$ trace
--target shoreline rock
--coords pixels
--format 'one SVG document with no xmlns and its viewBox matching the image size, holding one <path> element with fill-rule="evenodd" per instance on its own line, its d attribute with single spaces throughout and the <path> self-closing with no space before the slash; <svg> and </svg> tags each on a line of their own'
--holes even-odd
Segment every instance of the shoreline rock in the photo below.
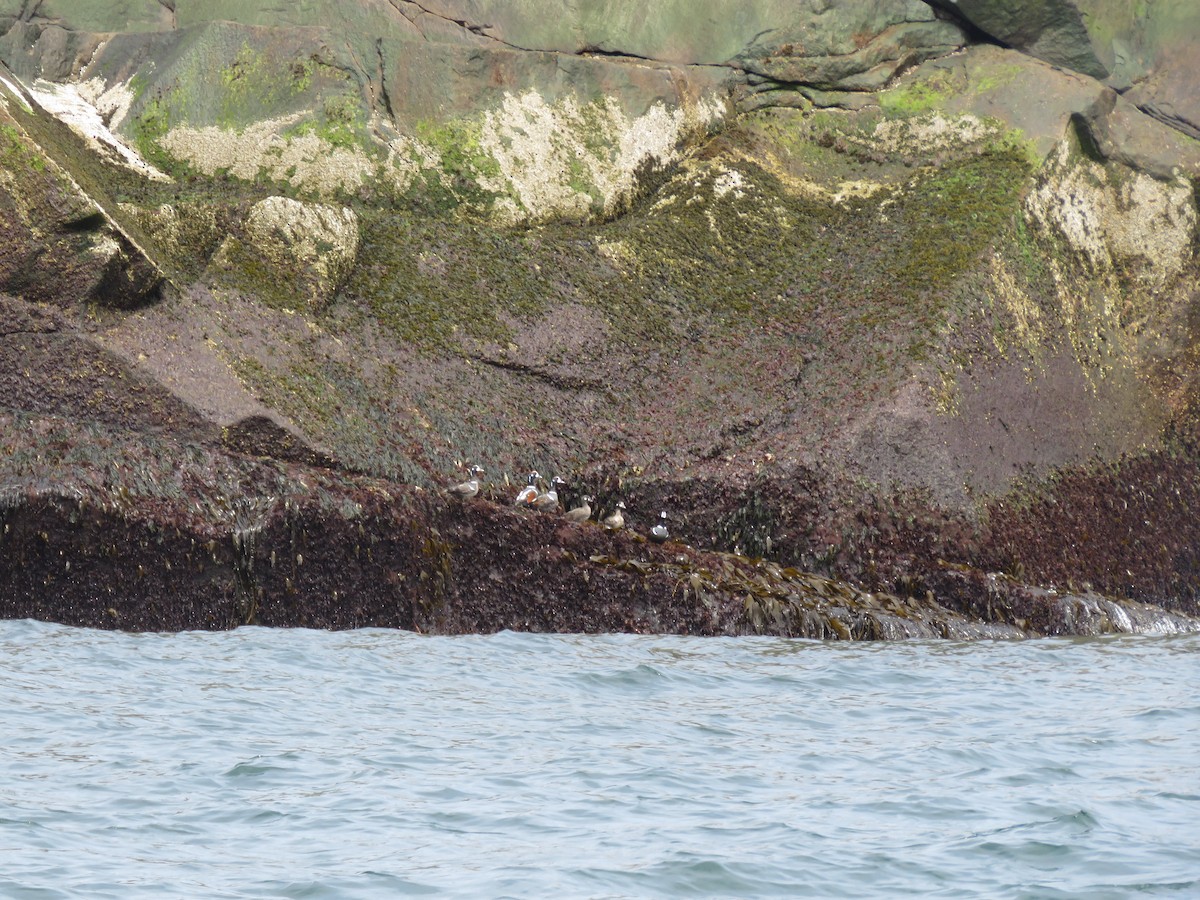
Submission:
<svg viewBox="0 0 1200 900">
<path fill-rule="evenodd" d="M 443 633 L 518 628 L 875 638 L 1004 636 L 1192 627 L 1200 606 L 1200 378 L 1197 307 L 1200 153 L 1189 90 L 1195 35 L 1186 3 L 1166 0 L 1127 22 L 1104 0 L 1059 0 L 1015 23 L 998 2 L 790 4 L 712 0 L 684 22 L 616 0 L 566 19 L 534 15 L 537 5 L 443 2 L 436 13 L 372 3 L 313 4 L 283 11 L 156 7 L 137 16 L 105 2 L 0 3 L 0 516 L 0 575 L 14 615 L 45 615 L 100 627 L 231 627 L 236 624 L 390 625 Z M 469 462 L 485 463 L 503 502 L 504 473 L 557 472 L 608 510 L 624 499 L 635 531 L 662 508 L 694 550 L 522 517 L 502 502 L 443 507 L 430 490 Z"/>
</svg>

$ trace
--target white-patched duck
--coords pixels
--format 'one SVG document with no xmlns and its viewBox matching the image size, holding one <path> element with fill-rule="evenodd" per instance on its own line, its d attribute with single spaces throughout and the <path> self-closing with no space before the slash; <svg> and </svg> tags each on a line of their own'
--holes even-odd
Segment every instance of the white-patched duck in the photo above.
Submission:
<svg viewBox="0 0 1200 900">
<path fill-rule="evenodd" d="M 533 502 L 534 508 L 540 511 L 547 512 L 555 511 L 559 508 L 558 487 L 567 484 L 557 476 L 554 476 L 551 480 L 548 490 L 538 495 Z"/>
<path fill-rule="evenodd" d="M 649 530 L 649 538 L 652 542 L 660 544 L 666 542 L 669 538 L 669 533 L 667 525 L 667 515 L 665 511 L 660 511 L 658 522 Z"/>
<path fill-rule="evenodd" d="M 582 496 L 582 504 L 565 513 L 564 516 L 567 520 L 576 523 L 583 523 L 590 519 L 592 512 L 591 503 L 594 498 L 590 496 Z"/>
</svg>

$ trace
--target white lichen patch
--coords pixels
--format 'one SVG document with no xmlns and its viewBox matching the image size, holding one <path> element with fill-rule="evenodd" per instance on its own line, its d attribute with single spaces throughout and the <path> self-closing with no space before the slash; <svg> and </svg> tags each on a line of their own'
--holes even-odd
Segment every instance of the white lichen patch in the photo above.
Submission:
<svg viewBox="0 0 1200 900">
<path fill-rule="evenodd" d="M 362 148 L 335 146 L 314 132 L 288 135 L 282 132 L 303 119 L 303 113 L 262 121 L 239 131 L 212 126 L 199 127 L 179 126 L 171 129 L 159 142 L 165 151 L 207 175 L 225 172 L 244 180 L 264 179 L 287 182 L 298 188 L 328 195 L 338 190 L 353 190 L 377 173 L 377 165 Z"/>
<path fill-rule="evenodd" d="M 1117 187 L 1111 196 L 1106 222 L 1106 233 L 1113 259 L 1122 260 L 1144 257 L 1152 264 L 1142 270 L 1154 287 L 1160 287 L 1178 275 L 1190 257 L 1197 226 L 1197 214 L 1191 185 L 1182 177 L 1171 183 L 1164 183 L 1138 171 Z"/>
<path fill-rule="evenodd" d="M 1048 170 L 1050 174 L 1029 195 L 1025 205 L 1026 219 L 1061 236 L 1075 252 L 1095 269 L 1107 264 L 1111 268 L 1111 260 L 1103 233 L 1102 210 L 1107 204 L 1102 196 L 1106 189 L 1107 176 L 1103 167 L 1084 163 L 1077 166 L 1071 165 L 1071 146 L 1065 141 L 1060 144 L 1056 157 Z"/>
<path fill-rule="evenodd" d="M 539 220 L 562 215 L 583 215 L 610 210 L 634 193 L 638 168 L 648 163 L 664 166 L 679 160 L 687 135 L 703 129 L 724 115 L 724 105 L 717 99 L 671 110 L 661 101 L 636 118 L 628 117 L 613 97 L 582 106 L 571 96 L 550 104 L 535 90 L 519 95 L 507 94 L 499 107 L 484 114 L 478 148 L 498 165 L 498 173 L 480 176 L 480 186 L 500 197 L 497 211 L 502 217 Z"/>
<path fill-rule="evenodd" d="M 103 234 L 94 240 L 88 252 L 102 263 L 106 263 L 121 255 L 122 251 L 120 244 L 111 235 Z"/>
<path fill-rule="evenodd" d="M 1075 356 L 1092 378 L 1105 379 L 1114 367 L 1112 360 L 1124 353 L 1138 357 L 1154 344 L 1182 273 L 1191 264 L 1198 217 L 1191 187 L 1181 179 L 1171 182 L 1160 181 L 1116 163 L 1101 164 L 1081 154 L 1073 140 L 1064 140 L 1050 157 L 1024 207 L 1024 216 L 1031 229 L 1048 237 L 1060 250 L 1045 260 L 1055 288 L 1058 311 L 1067 330 Z"/>
<path fill-rule="evenodd" d="M 400 192 L 408 189 L 418 174 L 424 171 L 436 170 L 440 163 L 438 155 L 432 148 L 415 138 L 402 135 L 389 142 L 387 164 L 385 175 Z"/>
<path fill-rule="evenodd" d="M 104 158 L 133 170 L 148 178 L 156 180 L 171 180 L 166 175 L 148 163 L 111 130 L 102 112 L 93 102 L 98 97 L 106 97 L 118 104 L 110 108 L 110 119 L 120 104 L 115 98 L 124 95 L 119 90 L 114 94 L 109 94 L 95 84 L 96 78 L 85 87 L 79 84 L 58 84 L 39 79 L 29 87 L 29 93 L 42 108 L 66 124 Z"/>
<path fill-rule="evenodd" d="M 1002 128 L 997 124 L 989 123 L 972 115 L 947 116 L 937 112 L 922 116 L 902 119 L 891 119 L 880 122 L 864 142 L 874 150 L 886 153 L 921 152 L 937 152 L 964 147 L 990 138 L 1002 136 Z"/>
<path fill-rule="evenodd" d="M 747 181 L 738 170 L 730 168 L 723 168 L 717 175 L 713 182 L 713 194 L 716 199 L 720 199 L 732 193 L 737 200 L 744 197 L 749 187 Z"/>
<path fill-rule="evenodd" d="M 1000 253 L 993 253 L 988 269 L 990 278 L 991 295 L 996 304 L 1006 310 L 1011 320 L 1011 329 L 993 331 L 993 340 L 998 351 L 1006 357 L 1011 349 L 1019 350 L 1036 361 L 1046 343 L 1046 328 L 1041 308 L 1019 285 L 1010 268 L 1009 264 Z"/>
<path fill-rule="evenodd" d="M 350 208 L 303 202 L 283 197 L 269 197 L 253 206 L 245 224 L 246 238 L 265 256 L 285 264 L 292 262 L 312 266 L 323 289 L 334 286 L 351 270 L 359 245 L 359 230 L 356 214 Z"/>
<path fill-rule="evenodd" d="M 811 180 L 776 171 L 776 176 L 790 194 L 828 205 L 844 205 L 851 201 L 869 199 L 883 192 L 891 193 L 895 190 L 895 186 L 871 180 L 844 180 L 831 187 Z M 892 200 L 886 197 L 881 200 L 880 209 L 886 207 Z"/>
<path fill-rule="evenodd" d="M 1026 221 L 1061 237 L 1092 272 L 1107 273 L 1123 263 L 1141 261 L 1140 278 L 1154 290 L 1175 279 L 1188 262 L 1197 226 L 1197 213 L 1190 185 L 1183 178 L 1170 183 L 1159 181 L 1143 173 L 1122 169 L 1114 179 L 1104 165 L 1073 154 L 1070 143 L 1063 141 L 1048 163 L 1045 176 L 1027 198 L 1025 210 Z"/>
<path fill-rule="evenodd" d="M 836 191 L 829 193 L 828 198 L 830 202 L 841 205 L 852 199 L 869 199 L 884 189 L 885 185 L 879 182 L 863 180 L 840 181 Z"/>
<path fill-rule="evenodd" d="M 715 162 L 692 158 L 683 162 L 670 180 L 659 192 L 650 209 L 655 214 L 671 217 L 693 208 L 689 215 L 701 214 L 707 223 L 714 247 L 722 246 L 732 253 L 738 253 L 736 240 L 726 236 L 735 219 L 753 225 L 788 231 L 796 226 L 792 214 L 773 192 L 756 179 L 755 169 L 739 169 L 736 163 L 742 160 Z M 815 199 L 829 200 L 828 191 Z M 736 227 L 731 230 L 735 233 L 740 229 Z"/>
<path fill-rule="evenodd" d="M 102 79 L 98 77 L 79 82 L 76 86 L 79 96 L 95 108 L 111 131 L 117 131 L 128 116 L 136 95 L 127 83 L 118 82 L 110 86 Z"/>
<path fill-rule="evenodd" d="M 410 189 L 420 174 L 431 177 L 451 194 L 508 224 L 566 216 L 583 218 L 610 212 L 634 194 L 639 170 L 647 166 L 668 166 L 680 160 L 689 136 L 703 131 L 725 114 L 725 105 L 718 97 L 674 107 L 659 101 L 639 116 L 629 116 L 613 97 L 582 104 L 572 96 L 550 103 L 536 90 L 519 94 L 506 94 L 500 104 L 474 119 L 433 125 L 433 138 L 404 136 L 376 144 L 377 154 L 368 147 L 333 146 L 316 132 L 301 129 L 306 113 L 256 123 L 240 131 L 215 127 L 174 126 L 159 142 L 163 150 L 204 174 L 226 173 L 244 180 L 286 181 L 300 189 L 327 196 L 338 191 L 350 191 L 369 181 L 381 180 L 400 192 Z M 478 192 L 462 191 L 464 176 L 477 186 Z"/>
</svg>

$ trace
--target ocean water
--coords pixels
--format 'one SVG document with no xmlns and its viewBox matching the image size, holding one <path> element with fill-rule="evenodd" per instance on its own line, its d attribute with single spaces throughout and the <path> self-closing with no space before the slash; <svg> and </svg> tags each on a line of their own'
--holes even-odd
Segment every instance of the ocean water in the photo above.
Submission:
<svg viewBox="0 0 1200 900">
<path fill-rule="evenodd" d="M 412 895 L 475 897 L 874 897 L 1049 898 L 1200 897 L 1200 636 L 989 643 L 842 644 L 765 639 L 523 635 L 442 638 L 376 630 L 341 633 L 252 629 L 220 634 L 128 635 L 25 622 L 0 622 L 0 898 L 388 898 Z"/>
</svg>

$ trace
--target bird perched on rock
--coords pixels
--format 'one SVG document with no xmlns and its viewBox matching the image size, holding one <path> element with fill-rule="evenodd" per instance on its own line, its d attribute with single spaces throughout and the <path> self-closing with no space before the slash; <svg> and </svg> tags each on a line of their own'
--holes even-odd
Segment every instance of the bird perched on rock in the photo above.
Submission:
<svg viewBox="0 0 1200 900">
<path fill-rule="evenodd" d="M 514 505 L 524 507 L 532 507 L 539 493 L 537 483 L 541 477 L 537 471 L 531 471 L 528 477 L 527 485 L 519 492 L 514 501 Z"/>
<path fill-rule="evenodd" d="M 660 511 L 658 522 L 649 530 L 649 538 L 652 542 L 661 544 L 669 539 L 669 532 L 667 526 L 667 515 L 665 511 Z"/>
<path fill-rule="evenodd" d="M 556 476 L 551 479 L 549 490 L 539 494 L 533 502 L 534 508 L 540 511 L 554 511 L 559 508 L 558 487 L 565 485 L 565 482 Z"/>
<path fill-rule="evenodd" d="M 627 508 L 622 501 L 618 501 L 613 512 L 603 519 L 602 524 L 607 528 L 611 530 L 618 530 L 624 527 L 625 522 L 623 512 Z"/>
<path fill-rule="evenodd" d="M 480 489 L 480 476 L 484 475 L 484 470 L 480 467 L 476 465 L 472 465 L 468 471 L 472 477 L 466 481 L 448 488 L 446 493 L 464 500 L 468 500 L 476 496 Z"/>
<path fill-rule="evenodd" d="M 594 498 L 590 496 L 582 496 L 582 505 L 574 508 L 563 515 L 570 522 L 581 523 L 585 522 L 590 518 L 592 511 L 590 504 Z"/>
</svg>

